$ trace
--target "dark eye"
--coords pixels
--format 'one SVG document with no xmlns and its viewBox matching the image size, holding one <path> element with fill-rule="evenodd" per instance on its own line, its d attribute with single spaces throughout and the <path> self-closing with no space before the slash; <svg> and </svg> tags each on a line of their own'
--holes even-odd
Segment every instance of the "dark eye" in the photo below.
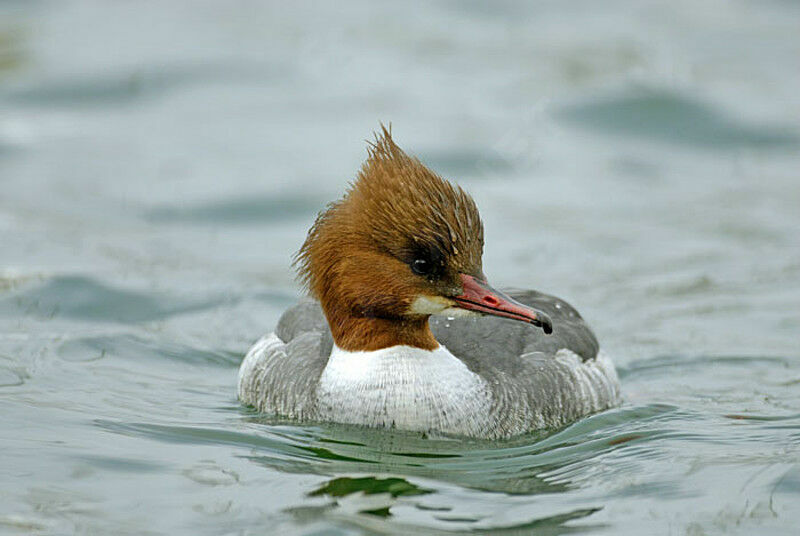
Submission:
<svg viewBox="0 0 800 536">
<path fill-rule="evenodd" d="M 421 276 L 430 281 L 434 281 L 441 277 L 445 270 L 445 257 L 437 247 L 424 243 L 410 245 L 401 259 L 409 266 L 414 274 Z"/>
<path fill-rule="evenodd" d="M 419 275 L 427 275 L 431 272 L 432 268 L 432 263 L 425 259 L 421 258 L 417 258 L 411 262 L 411 268 L 413 272 Z"/>
</svg>

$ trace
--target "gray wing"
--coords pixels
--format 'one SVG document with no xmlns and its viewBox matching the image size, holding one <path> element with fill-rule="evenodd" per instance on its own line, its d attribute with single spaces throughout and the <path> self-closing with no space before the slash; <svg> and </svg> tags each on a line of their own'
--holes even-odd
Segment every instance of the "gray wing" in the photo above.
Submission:
<svg viewBox="0 0 800 536">
<path fill-rule="evenodd" d="M 299 336 L 310 334 L 315 334 L 319 339 L 315 354 L 324 358 L 323 368 L 331 352 L 333 341 L 330 330 L 323 312 L 318 302 L 310 298 L 304 298 L 299 303 L 285 311 L 279 320 L 275 332 L 278 337 L 286 343 L 290 343 Z"/>
<path fill-rule="evenodd" d="M 545 312 L 552 320 L 553 332 L 547 336 L 540 328 L 517 321 L 491 316 L 458 318 L 431 317 L 430 324 L 435 338 L 479 375 L 483 368 L 490 363 L 492 368 L 500 367 L 524 354 L 540 352 L 546 355 L 554 355 L 559 349 L 569 349 L 585 361 L 597 358 L 599 347 L 596 337 L 577 311 L 564 300 L 532 290 L 512 290 L 505 292 L 517 301 Z"/>
<path fill-rule="evenodd" d="M 516 300 L 547 313 L 552 320 L 553 332 L 548 336 L 538 327 L 512 320 L 496 317 L 456 318 L 431 317 L 431 327 L 438 341 L 443 344 L 471 370 L 482 377 L 492 386 L 493 414 L 491 435 L 495 437 L 509 437 L 535 429 L 559 427 L 584 416 L 614 406 L 619 401 L 619 383 L 611 361 L 599 355 L 599 345 L 593 333 L 573 307 L 561 299 L 535 291 L 507 291 Z M 561 348 L 569 350 L 578 356 L 571 358 L 556 355 Z"/>
<path fill-rule="evenodd" d="M 239 397 L 242 402 L 254 406 L 260 411 L 296 419 L 313 419 L 316 411 L 316 390 L 321 375 L 327 363 L 332 344 L 332 338 L 324 316 L 318 304 L 310 300 L 304 300 L 286 311 L 281 317 L 274 333 L 259 340 L 246 355 L 239 372 Z"/>
</svg>

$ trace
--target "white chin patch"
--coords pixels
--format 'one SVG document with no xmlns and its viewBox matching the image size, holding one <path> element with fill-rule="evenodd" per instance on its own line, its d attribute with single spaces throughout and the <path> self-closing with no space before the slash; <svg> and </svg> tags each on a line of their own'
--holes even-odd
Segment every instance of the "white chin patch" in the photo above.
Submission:
<svg viewBox="0 0 800 536">
<path fill-rule="evenodd" d="M 409 309 L 409 313 L 425 315 L 439 314 L 451 307 L 452 301 L 446 298 L 437 296 L 428 296 L 420 295 L 412 303 Z"/>
<path fill-rule="evenodd" d="M 425 315 L 438 315 L 450 317 L 473 317 L 482 316 L 480 313 L 453 306 L 453 301 L 443 297 L 435 296 L 418 296 L 414 301 L 409 309 L 409 313 Z"/>
<path fill-rule="evenodd" d="M 461 308 L 454 307 L 450 307 L 439 312 L 438 315 L 444 316 L 452 318 L 465 317 L 479 317 L 484 315 L 476 311 L 468 310 Z"/>
</svg>

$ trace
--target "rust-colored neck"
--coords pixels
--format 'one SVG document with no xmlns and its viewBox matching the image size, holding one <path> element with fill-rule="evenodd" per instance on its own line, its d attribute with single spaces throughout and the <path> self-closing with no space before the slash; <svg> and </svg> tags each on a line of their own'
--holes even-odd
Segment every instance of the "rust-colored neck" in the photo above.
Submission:
<svg viewBox="0 0 800 536">
<path fill-rule="evenodd" d="M 429 350 L 434 350 L 439 346 L 430 329 L 427 316 L 404 318 L 389 318 L 359 317 L 324 308 L 335 343 L 340 348 L 347 351 L 372 351 L 397 345 L 404 345 Z"/>
</svg>

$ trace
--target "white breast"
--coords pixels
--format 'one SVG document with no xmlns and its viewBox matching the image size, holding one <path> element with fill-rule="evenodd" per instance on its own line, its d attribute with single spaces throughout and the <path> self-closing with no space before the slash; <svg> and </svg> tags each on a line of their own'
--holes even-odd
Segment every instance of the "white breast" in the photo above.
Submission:
<svg viewBox="0 0 800 536">
<path fill-rule="evenodd" d="M 321 377 L 317 393 L 319 413 L 322 419 L 345 423 L 398 428 L 419 431 L 438 430 L 445 433 L 480 435 L 485 430 L 491 404 L 489 388 L 480 377 L 472 372 L 443 346 L 431 351 L 405 346 L 396 346 L 369 352 L 348 352 L 334 346 L 328 363 Z"/>
</svg>

